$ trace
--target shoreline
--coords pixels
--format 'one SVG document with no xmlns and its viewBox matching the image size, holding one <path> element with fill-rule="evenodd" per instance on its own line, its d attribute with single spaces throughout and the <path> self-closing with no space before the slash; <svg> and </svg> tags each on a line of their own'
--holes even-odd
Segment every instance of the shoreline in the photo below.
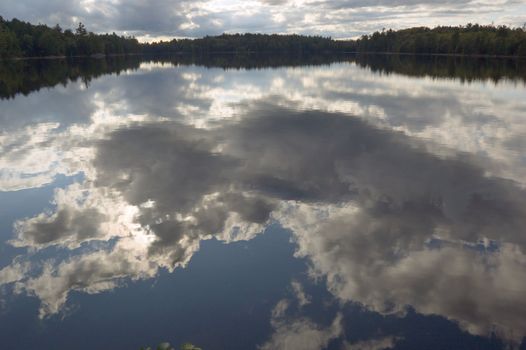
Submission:
<svg viewBox="0 0 526 350">
<path fill-rule="evenodd" d="M 380 52 L 370 51 L 364 52 L 354 51 L 344 52 L 348 54 L 365 55 L 379 55 L 402 56 L 406 56 L 441 57 L 452 57 L 475 58 L 496 58 L 500 59 L 504 58 L 513 59 L 522 59 L 526 60 L 526 56 L 511 55 L 507 55 L 471 54 L 459 54 L 437 53 L 420 53 L 398 52 Z"/>
<path fill-rule="evenodd" d="M 379 52 L 369 51 L 365 52 L 353 51 L 347 51 L 345 52 L 326 52 L 303 54 L 299 54 L 302 56 L 317 55 L 373 55 L 396 56 L 434 57 L 449 57 L 472 58 L 503 59 L 526 60 L 526 56 L 504 55 L 491 55 L 469 54 L 455 54 L 433 53 L 419 53 L 397 52 Z M 196 53 L 190 52 L 167 52 L 165 53 L 143 53 L 115 54 L 85 55 L 63 56 L 42 56 L 20 57 L 0 58 L 0 62 L 9 61 L 51 60 L 72 59 L 80 58 L 103 59 L 113 57 L 140 56 L 159 56 L 172 55 L 176 56 L 191 55 L 196 55 Z M 207 55 L 234 55 L 270 53 L 276 53 L 271 51 L 249 51 L 245 52 L 229 51 L 208 52 Z M 199 53 L 199 55 L 203 55 L 203 53 Z"/>
</svg>

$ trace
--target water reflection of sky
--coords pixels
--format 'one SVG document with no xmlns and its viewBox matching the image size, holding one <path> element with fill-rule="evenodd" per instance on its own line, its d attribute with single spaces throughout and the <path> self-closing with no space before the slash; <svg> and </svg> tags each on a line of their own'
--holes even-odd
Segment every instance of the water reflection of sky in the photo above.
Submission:
<svg viewBox="0 0 526 350">
<path fill-rule="evenodd" d="M 206 348 L 320 349 L 445 348 L 499 348 L 506 344 L 519 347 L 526 328 L 526 257 L 523 250 L 526 214 L 524 143 L 524 88 L 509 81 L 495 85 L 484 81 L 461 85 L 458 81 L 377 74 L 348 63 L 317 67 L 246 70 L 209 69 L 193 66 L 147 65 L 119 76 L 104 76 L 92 81 L 88 89 L 81 81 L 0 102 L 0 189 L 1 211 L 0 304 L 1 340 L 9 345 L 88 348 L 134 348 L 163 341 L 192 341 Z"/>
</svg>

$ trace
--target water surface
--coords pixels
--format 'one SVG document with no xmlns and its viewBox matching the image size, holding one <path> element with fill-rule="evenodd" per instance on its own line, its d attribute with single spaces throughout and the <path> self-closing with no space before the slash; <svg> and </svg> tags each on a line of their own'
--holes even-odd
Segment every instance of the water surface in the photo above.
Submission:
<svg viewBox="0 0 526 350">
<path fill-rule="evenodd" d="M 189 340 L 205 349 L 496 349 L 525 347 L 526 325 L 526 157 L 526 113 L 524 62 L 507 60 L 378 56 L 293 58 L 282 59 L 220 56 L 203 58 L 174 57 L 68 61 L 55 60 L 4 62 L 0 68 L 0 344 L 7 348 L 72 349 L 134 349 L 167 341 L 176 345 Z"/>
</svg>

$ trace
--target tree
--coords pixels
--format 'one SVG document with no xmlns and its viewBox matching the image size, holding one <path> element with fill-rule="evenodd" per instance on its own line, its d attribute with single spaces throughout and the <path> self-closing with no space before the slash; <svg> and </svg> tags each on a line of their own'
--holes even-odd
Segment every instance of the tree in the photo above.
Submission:
<svg viewBox="0 0 526 350">
<path fill-rule="evenodd" d="M 82 22 L 79 22 L 79 24 L 76 30 L 76 35 L 81 36 L 86 36 L 88 32 L 87 32 L 86 28 Z"/>
<path fill-rule="evenodd" d="M 1 23 L 0 24 L 0 58 L 12 57 L 20 54 L 20 48 L 18 44 L 17 39 L 14 33 L 12 32 Z"/>
<path fill-rule="evenodd" d="M 38 47 L 41 55 L 46 56 L 57 56 L 64 55 L 65 51 L 65 47 L 64 43 L 61 38 L 56 32 L 51 31 L 47 31 L 42 34 L 38 40 Z"/>
</svg>

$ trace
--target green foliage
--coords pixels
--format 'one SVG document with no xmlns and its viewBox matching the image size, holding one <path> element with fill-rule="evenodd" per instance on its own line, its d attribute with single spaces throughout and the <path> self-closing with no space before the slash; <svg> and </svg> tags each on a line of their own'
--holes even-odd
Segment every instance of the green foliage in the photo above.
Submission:
<svg viewBox="0 0 526 350">
<path fill-rule="evenodd" d="M 228 53 L 245 53 L 256 52 L 260 53 L 265 52 L 273 53 L 304 54 L 332 52 L 344 50 L 344 44 L 350 45 L 351 43 L 339 42 L 327 37 L 314 36 L 252 34 L 223 34 L 219 36 L 207 36 L 203 38 L 191 40 L 189 39 L 174 40 L 167 42 L 163 41 L 149 44 L 143 44 L 143 52 L 152 54 L 169 53 L 190 53 L 195 54 Z"/>
<path fill-rule="evenodd" d="M 141 52 L 142 48 L 138 41 L 134 38 L 118 36 L 115 33 L 99 35 L 88 32 L 84 24 L 80 23 L 74 34 L 71 30 L 63 30 L 58 24 L 52 28 L 45 25 L 35 25 L 15 19 L 9 21 L 5 21 L 0 18 L 0 58 L 19 57 L 67 56 L 92 55 L 135 54 Z"/>
<path fill-rule="evenodd" d="M 0 16 L 0 58 L 3 58 L 13 56 L 20 54 L 20 49 L 16 35 L 10 29 L 6 24 Z"/>
<path fill-rule="evenodd" d="M 397 31 L 388 30 L 364 36 L 356 42 L 358 52 L 379 52 L 421 54 L 449 54 L 472 55 L 505 56 L 526 56 L 526 30 L 522 28 L 511 28 L 504 26 L 483 26 L 476 24 L 469 24 L 465 26 L 453 27 L 437 27 L 432 29 L 424 27 L 406 29 Z"/>
<path fill-rule="evenodd" d="M 410 28 L 397 31 L 385 30 L 364 36 L 357 40 L 337 41 L 329 37 L 313 36 L 265 34 L 225 34 L 217 36 L 208 36 L 198 39 L 184 39 L 141 44 L 135 38 L 119 36 L 115 34 L 95 34 L 88 31 L 84 24 L 80 23 L 74 32 L 70 30 L 63 30 L 58 24 L 52 28 L 44 25 L 35 25 L 17 20 L 5 21 L 0 16 L 0 58 L 21 56 L 26 57 L 131 54 L 145 53 L 147 54 L 188 53 L 195 56 L 222 53 L 250 54 L 254 52 L 298 56 L 315 54 L 319 55 L 349 52 L 377 52 L 420 54 L 445 54 L 504 56 L 526 56 L 526 28 L 511 28 L 504 26 L 485 26 L 469 24 L 465 26 L 453 27 L 437 27 L 432 29 L 425 27 Z"/>
<path fill-rule="evenodd" d="M 59 32 L 55 31 L 44 31 L 40 36 L 37 41 L 37 46 L 40 50 L 39 54 L 43 56 L 52 56 L 54 55 L 59 56 L 64 55 L 65 51 L 65 43 L 61 36 Z"/>
<path fill-rule="evenodd" d="M 204 55 L 223 52 L 238 53 L 263 52 L 293 54 L 301 54 L 347 52 L 373 52 L 423 54 L 506 56 L 526 56 L 526 30 L 522 28 L 511 28 L 504 26 L 497 27 L 468 24 L 467 26 L 453 27 L 437 27 L 432 29 L 425 27 L 418 27 L 396 31 L 390 30 L 385 30 L 364 36 L 358 40 L 336 41 L 328 37 L 289 35 L 244 34 L 225 34 L 218 36 L 192 40 L 186 39 L 147 44 L 143 44 L 143 52 L 156 54 L 165 53 L 191 53 L 195 55 Z"/>
</svg>

